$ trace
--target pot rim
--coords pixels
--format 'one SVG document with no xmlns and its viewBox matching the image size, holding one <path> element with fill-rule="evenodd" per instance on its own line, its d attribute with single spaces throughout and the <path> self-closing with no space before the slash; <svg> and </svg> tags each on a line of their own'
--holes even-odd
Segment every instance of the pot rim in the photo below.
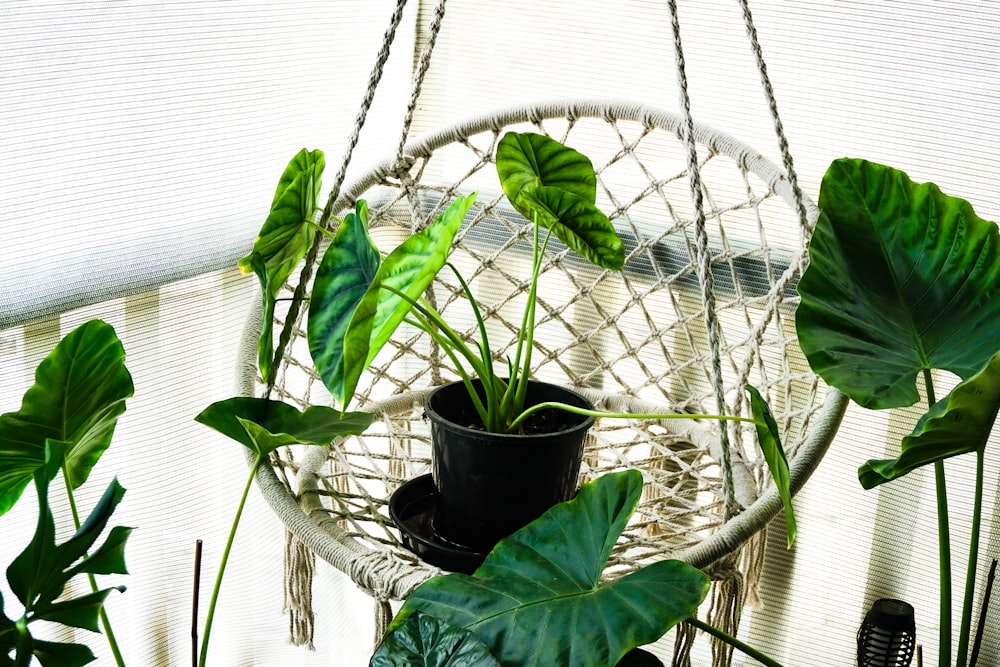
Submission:
<svg viewBox="0 0 1000 667">
<path fill-rule="evenodd" d="M 481 437 L 485 434 L 498 440 L 523 441 L 545 440 L 554 436 L 573 433 L 590 429 L 596 421 L 595 417 L 575 415 L 582 420 L 573 426 L 559 431 L 544 433 L 521 434 L 495 433 L 467 427 L 450 420 L 432 407 L 432 400 L 442 391 L 461 384 L 464 391 L 464 383 L 461 379 L 431 388 L 424 402 L 425 417 L 449 429 L 458 434 Z M 529 380 L 529 384 L 550 386 L 574 396 L 588 409 L 595 409 L 594 404 L 587 398 L 573 389 L 564 385 L 550 382 L 535 380 Z M 475 378 L 472 382 L 481 382 L 480 378 Z"/>
</svg>

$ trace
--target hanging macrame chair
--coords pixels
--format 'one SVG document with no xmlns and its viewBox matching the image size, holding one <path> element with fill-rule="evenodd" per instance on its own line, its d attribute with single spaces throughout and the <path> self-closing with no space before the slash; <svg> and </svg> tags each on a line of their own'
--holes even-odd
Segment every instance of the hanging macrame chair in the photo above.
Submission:
<svg viewBox="0 0 1000 667">
<path fill-rule="evenodd" d="M 621 273 L 601 270 L 576 259 L 564 246 L 550 245 L 541 272 L 533 377 L 573 386 L 602 409 L 632 413 L 677 412 L 750 415 L 744 388 L 748 382 L 760 390 L 774 412 L 790 463 L 792 492 L 802 486 L 829 447 L 847 402 L 812 374 L 797 345 L 794 325 L 795 291 L 817 210 L 799 191 L 748 9 L 743 10 L 778 132 L 785 172 L 734 138 L 691 121 L 675 7 L 671 2 L 682 104 L 681 115 L 622 100 L 568 100 L 510 108 L 467 120 L 406 144 L 405 137 L 444 9 L 440 2 L 418 68 L 401 144 L 395 155 L 341 187 L 349 160 L 402 9 L 397 9 L 322 222 L 351 210 L 359 198 L 368 201 L 371 234 L 379 247 L 390 248 L 434 219 L 457 195 L 480 192 L 450 255 L 479 299 L 499 360 L 514 342 L 529 274 L 528 226 L 503 197 L 492 161 L 497 141 L 507 130 L 542 132 L 582 152 L 593 161 L 598 177 L 598 207 L 607 213 L 625 241 L 627 260 Z M 404 599 L 419 583 L 440 572 L 404 548 L 387 512 L 388 497 L 405 482 L 429 471 L 429 428 L 421 416 L 427 389 L 457 378 L 448 358 L 419 332 L 402 327 L 360 382 L 355 406 L 378 416 L 365 435 L 337 440 L 328 447 L 286 448 L 257 474 L 258 486 L 287 529 L 286 590 L 294 643 L 312 643 L 311 577 L 315 555 L 342 571 L 376 600 L 376 633 L 379 638 L 391 616 L 390 601 Z M 599 420 L 586 445 L 581 481 L 627 467 L 641 470 L 647 485 L 638 509 L 609 562 L 607 577 L 619 577 L 654 559 L 677 558 L 704 569 L 716 582 L 712 621 L 733 631 L 762 564 L 763 528 L 782 509 L 751 428 L 690 420 Z M 280 330 L 277 381 L 264 392 L 302 408 L 329 400 L 309 357 L 301 308 L 319 248 L 315 247 L 297 281 L 288 287 L 291 309 L 262 324 L 259 310 L 249 317 L 241 353 L 240 393 L 262 394 L 256 371 L 256 341 L 262 325 Z M 444 272 L 426 295 L 456 330 L 473 337 L 477 330 L 460 287 Z M 681 665 L 690 646 L 690 633 L 680 632 L 675 660 Z M 730 654 L 721 649 L 716 664 L 726 664 Z"/>
</svg>

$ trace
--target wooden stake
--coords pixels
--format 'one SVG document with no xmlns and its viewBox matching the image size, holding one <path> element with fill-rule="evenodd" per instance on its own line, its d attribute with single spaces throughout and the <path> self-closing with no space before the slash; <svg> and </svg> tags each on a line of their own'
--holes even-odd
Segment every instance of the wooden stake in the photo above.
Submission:
<svg viewBox="0 0 1000 667">
<path fill-rule="evenodd" d="M 979 618 L 970 660 L 969 667 L 975 667 L 977 662 L 984 632 L 986 615 L 989 607 L 990 600 L 998 563 L 997 559 L 993 559 L 987 580 L 985 592 Z"/>
<path fill-rule="evenodd" d="M 192 619 L 191 624 L 192 656 L 192 667 L 197 667 L 198 661 L 198 610 L 200 591 L 200 582 L 202 551 L 202 539 L 197 539 L 195 547 L 194 578 L 193 585 Z"/>
</svg>

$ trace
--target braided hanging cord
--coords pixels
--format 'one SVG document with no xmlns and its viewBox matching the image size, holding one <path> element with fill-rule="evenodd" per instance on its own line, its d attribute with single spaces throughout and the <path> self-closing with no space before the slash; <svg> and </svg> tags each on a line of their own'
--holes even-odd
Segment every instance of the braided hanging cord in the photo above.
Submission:
<svg viewBox="0 0 1000 667">
<path fill-rule="evenodd" d="M 799 184 L 788 142 L 778 110 L 775 96 L 766 65 L 749 5 L 749 0 L 739 0 L 743 15 L 747 34 L 751 44 L 762 85 L 768 104 L 788 180 L 792 189 L 799 218 L 802 228 L 808 232 L 811 228 L 804 196 Z"/>
<path fill-rule="evenodd" d="M 707 329 L 711 354 L 712 385 L 716 395 L 716 408 L 719 415 L 728 413 L 725 401 L 721 357 L 722 340 L 721 327 L 718 320 L 711 268 L 711 254 L 708 247 L 703 191 L 694 131 L 676 0 L 667 0 L 670 11 L 683 122 L 682 127 L 683 140 L 687 153 L 689 185 L 695 210 L 696 269 L 702 292 L 705 322 Z M 731 455 L 728 429 L 720 428 L 722 447 L 723 488 L 725 521 L 739 512 L 739 506 L 735 498 Z"/>
<path fill-rule="evenodd" d="M 293 644 L 313 647 L 314 631 L 314 619 L 311 590 L 314 571 L 314 556 L 290 531 L 286 533 L 285 572 L 285 608 L 289 614 L 290 640 Z M 378 54 L 341 163 L 319 221 L 319 227 L 328 228 L 350 163 L 385 68 L 396 32 L 403 18 L 406 0 L 398 0 Z M 414 77 L 411 94 L 403 123 L 397 156 L 397 171 L 403 180 L 409 180 L 406 159 L 403 152 L 412 123 L 417 103 L 445 13 L 446 0 L 439 0 L 430 26 L 428 42 L 422 50 Z M 318 231 L 314 236 L 300 273 L 275 351 L 274 366 L 280 365 L 292 338 L 321 243 Z M 387 599 L 373 590 L 368 591 L 377 597 L 375 610 L 377 642 L 392 616 Z M 273 374 L 267 386 L 267 396 L 273 390 L 277 374 Z M 370 579 L 370 573 L 362 573 L 358 579 Z M 286 477 L 285 484 L 290 489 L 290 485 Z"/>
<path fill-rule="evenodd" d="M 590 398 L 604 409 L 619 407 L 622 412 L 677 412 L 712 403 L 719 414 L 742 413 L 740 388 L 753 373 L 754 385 L 797 394 L 780 407 L 782 437 L 799 468 L 799 450 L 822 455 L 833 432 L 806 433 L 805 424 L 838 420 L 835 407 L 819 415 L 815 389 L 803 396 L 804 380 L 791 374 L 779 310 L 802 267 L 802 249 L 769 245 L 759 222 L 778 205 L 788 221 L 780 228 L 807 237 L 815 207 L 801 194 L 746 0 L 740 0 L 778 137 L 787 176 L 754 150 L 693 121 L 676 0 L 669 0 L 682 114 L 670 114 L 638 104 L 604 100 L 560 101 L 502 110 L 471 119 L 410 142 L 408 137 L 445 13 L 446 0 L 436 2 L 414 72 L 399 143 L 387 160 L 350 182 L 344 180 L 407 1 L 398 0 L 320 221 L 328 229 L 335 214 L 362 197 L 369 202 L 372 227 L 388 237 L 412 234 L 446 198 L 465 189 L 480 191 L 475 215 L 455 247 L 456 260 L 471 269 L 467 279 L 491 301 L 487 316 L 501 340 L 517 329 L 505 312 L 520 296 L 519 221 L 505 213 L 506 204 L 490 170 L 492 151 L 505 128 L 536 131 L 586 143 L 590 132 L 611 132 L 610 148 L 599 145 L 598 177 L 616 211 L 611 216 L 638 244 L 623 275 L 592 274 L 558 252 L 544 270 L 556 289 L 539 297 L 546 338 L 537 341 L 537 377 L 582 387 L 597 386 Z M 401 600 L 437 570 L 402 548 L 400 534 L 388 518 L 388 498 L 405 482 L 430 471 L 429 435 L 421 416 L 424 387 L 452 379 L 452 369 L 419 337 L 396 336 L 372 368 L 370 384 L 358 394 L 358 402 L 380 418 L 365 435 L 337 440 L 330 448 L 305 448 L 301 462 L 288 450 L 257 476 L 260 489 L 287 526 L 286 597 L 293 643 L 313 643 L 312 580 L 316 556 L 341 571 L 375 600 L 376 642 L 393 615 L 389 601 Z M 744 431 L 685 421 L 619 424 L 602 419 L 587 446 L 585 479 L 626 467 L 642 468 L 647 484 L 634 523 L 616 546 L 605 575 L 613 580 L 651 560 L 675 557 L 705 570 L 717 583 L 707 621 L 735 634 L 746 597 L 754 597 L 754 567 L 760 567 L 760 542 L 740 546 L 781 509 L 776 493 L 765 492 L 761 463 L 743 455 Z M 306 406 L 316 376 L 303 344 L 302 309 L 322 245 L 316 234 L 295 285 L 287 315 L 263 326 L 281 326 L 273 364 L 278 369 L 267 389 Z M 445 277 L 428 294 L 446 317 L 463 318 L 461 293 Z M 695 630 L 679 634 L 678 664 L 689 661 Z M 246 356 L 252 357 L 257 336 L 247 336 Z M 676 215 L 693 204 L 694 216 Z M 725 650 L 714 664 L 728 664 Z M 803 474 L 792 469 L 793 487 Z M 679 143 L 680 153 L 662 149 Z M 735 407 L 725 400 L 736 391 Z"/>
<path fill-rule="evenodd" d="M 333 206 L 338 196 L 354 151 L 356 147 L 384 70 L 397 29 L 402 20 L 407 0 L 398 0 L 385 34 L 374 66 L 370 74 L 367 88 L 359 110 L 341 163 L 319 222 L 320 227 L 326 228 L 333 213 Z M 298 318 L 300 308 L 305 299 L 305 294 L 319 248 L 319 232 L 313 235 L 313 240 L 298 278 L 298 282 L 276 346 L 273 363 L 276 368 L 281 362 Z M 274 387 L 277 374 L 273 374 L 267 386 L 265 396 L 269 396 Z"/>
</svg>

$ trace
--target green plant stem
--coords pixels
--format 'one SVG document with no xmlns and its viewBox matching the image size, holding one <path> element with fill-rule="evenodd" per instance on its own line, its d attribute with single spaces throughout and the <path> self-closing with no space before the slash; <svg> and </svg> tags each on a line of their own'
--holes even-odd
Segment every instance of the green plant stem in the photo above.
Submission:
<svg viewBox="0 0 1000 667">
<path fill-rule="evenodd" d="M 523 412 L 530 374 L 536 316 L 538 281 L 543 255 L 552 234 L 550 227 L 541 246 L 539 244 L 539 230 L 536 215 L 533 226 L 533 249 L 531 281 L 517 347 L 516 357 L 511 369 L 517 371 L 517 377 L 511 377 L 509 391 L 513 391 L 513 410 L 506 410 L 503 412 L 517 414 Z M 509 432 L 514 430 L 514 424 L 501 425 Z"/>
<path fill-rule="evenodd" d="M 205 667 L 207 660 L 208 645 L 215 610 L 226 566 L 241 516 L 255 476 L 264 458 L 263 454 L 258 454 L 252 467 L 235 515 L 231 529 L 224 550 L 217 574 L 206 618 L 199 660 L 199 667 Z"/>
<path fill-rule="evenodd" d="M 951 635 L 952 631 L 951 596 L 951 564 L 950 533 L 945 473 L 943 461 L 939 460 L 934 462 L 938 523 L 939 551 L 940 624 L 939 637 L 939 667 L 950 667 L 951 659 Z M 930 369 L 926 367 L 923 371 L 928 407 L 932 407 L 936 401 Z"/>
<path fill-rule="evenodd" d="M 957 667 L 965 667 L 968 663 L 968 655 L 972 622 L 972 613 L 977 570 L 983 496 L 984 478 L 985 447 L 981 447 L 977 452 L 977 462 L 975 495 L 971 529 L 969 552 L 962 612 L 958 649 L 956 663 Z"/>
<path fill-rule="evenodd" d="M 326 236 L 329 240 L 333 241 L 335 239 L 335 235 L 324 227 L 314 222 L 308 222 L 307 224 L 315 230 L 321 233 Z M 338 218 L 332 218 L 337 221 L 339 224 L 343 224 L 343 221 Z"/>
<path fill-rule="evenodd" d="M 99 613 L 99 618 L 103 629 L 107 638 L 109 646 L 114 658 L 115 662 L 118 667 L 124 667 L 125 663 L 119 647 L 108 616 L 102 604 Z M 66 474 L 65 468 L 63 468 L 63 477 L 75 530 L 79 530 L 81 526 L 79 516 L 71 486 L 68 478 Z M 92 592 L 97 593 L 99 589 L 98 588 L 95 576 L 91 573 L 86 574 Z"/>
<path fill-rule="evenodd" d="M 735 637 L 696 618 L 692 617 L 686 621 L 695 627 L 719 639 L 768 667 L 782 667 L 781 664 L 757 650 L 741 641 Z"/>
<path fill-rule="evenodd" d="M 734 421 L 756 423 L 753 418 L 737 416 L 678 413 L 613 413 L 588 409 L 557 402 L 543 402 L 532 406 L 522 412 L 511 424 L 512 431 L 522 424 L 531 415 L 546 409 L 557 409 L 583 416 L 589 416 L 597 418 L 636 419 L 710 419 L 722 421 Z"/>
</svg>

